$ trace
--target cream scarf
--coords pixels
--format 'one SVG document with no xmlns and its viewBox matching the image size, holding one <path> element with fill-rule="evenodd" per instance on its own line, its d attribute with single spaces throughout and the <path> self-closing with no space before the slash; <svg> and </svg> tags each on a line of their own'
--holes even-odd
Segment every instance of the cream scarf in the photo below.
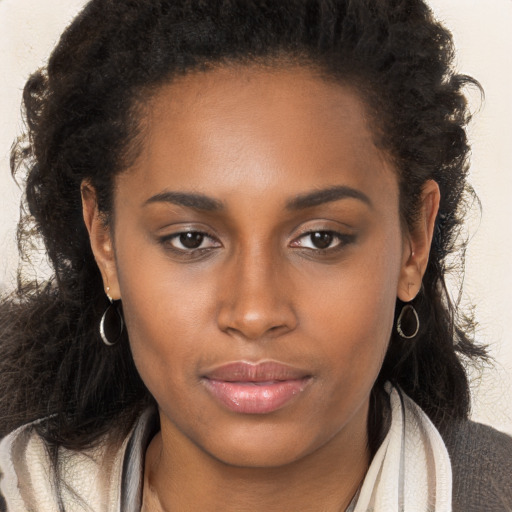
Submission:
<svg viewBox="0 0 512 512">
<path fill-rule="evenodd" d="M 388 384 L 387 390 L 390 394 L 391 412 L 392 416 L 390 430 L 372 461 L 359 493 L 346 512 L 452 512 L 452 474 L 449 456 L 441 436 L 425 413 L 407 396 Z"/>
</svg>

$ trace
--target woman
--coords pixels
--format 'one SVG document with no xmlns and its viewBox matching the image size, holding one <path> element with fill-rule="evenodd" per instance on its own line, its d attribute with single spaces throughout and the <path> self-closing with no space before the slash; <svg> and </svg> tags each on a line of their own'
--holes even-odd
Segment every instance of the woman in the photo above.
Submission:
<svg viewBox="0 0 512 512">
<path fill-rule="evenodd" d="M 28 216 L 20 226 L 22 249 L 40 234 L 56 273 L 45 285 L 20 284 L 17 296 L 2 304 L 2 434 L 7 434 L 0 446 L 1 491 L 7 511 L 44 510 L 160 511 L 165 510 L 407 510 L 506 510 L 512 508 L 512 439 L 468 420 L 469 390 L 463 362 L 484 356 L 452 306 L 444 284 L 445 258 L 455 250 L 456 233 L 464 212 L 468 148 L 464 127 L 469 117 L 462 88 L 475 82 L 452 71 L 452 41 L 421 0 L 217 1 L 169 1 L 93 0 L 63 35 L 46 68 L 28 80 L 24 98 L 30 137 L 13 154 L 13 169 L 25 168 Z"/>
</svg>

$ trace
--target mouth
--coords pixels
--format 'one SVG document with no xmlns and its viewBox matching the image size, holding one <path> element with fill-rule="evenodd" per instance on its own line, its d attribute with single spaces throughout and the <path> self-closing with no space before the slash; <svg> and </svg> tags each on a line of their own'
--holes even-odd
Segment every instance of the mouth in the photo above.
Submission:
<svg viewBox="0 0 512 512">
<path fill-rule="evenodd" d="M 275 362 L 266 362 L 255 364 L 244 362 L 234 362 L 216 368 L 208 372 L 203 376 L 202 381 L 209 392 L 224 406 L 232 411 L 244 414 L 267 414 L 282 408 L 303 392 L 311 380 L 311 376 L 302 370 Z"/>
</svg>

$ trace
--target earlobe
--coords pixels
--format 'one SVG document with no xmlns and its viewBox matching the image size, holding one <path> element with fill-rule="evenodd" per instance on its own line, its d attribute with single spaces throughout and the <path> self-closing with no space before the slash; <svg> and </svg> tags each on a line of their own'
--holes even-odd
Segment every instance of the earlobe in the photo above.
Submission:
<svg viewBox="0 0 512 512">
<path fill-rule="evenodd" d="M 108 288 L 108 295 L 115 300 L 119 299 L 120 295 L 113 242 L 110 228 L 106 222 L 104 217 L 98 210 L 96 191 L 89 181 L 83 181 L 81 185 L 81 192 L 84 222 L 88 231 L 92 250 L 97 264 L 102 276 L 105 290 Z"/>
<path fill-rule="evenodd" d="M 429 180 L 424 184 L 421 196 L 421 204 L 418 218 L 414 227 L 409 233 L 404 244 L 401 272 L 397 292 L 398 298 L 404 302 L 409 302 L 414 299 L 421 287 L 422 280 L 427 267 L 434 229 L 436 217 L 439 209 L 440 197 L 440 192 L 438 184 L 434 180 Z"/>
</svg>

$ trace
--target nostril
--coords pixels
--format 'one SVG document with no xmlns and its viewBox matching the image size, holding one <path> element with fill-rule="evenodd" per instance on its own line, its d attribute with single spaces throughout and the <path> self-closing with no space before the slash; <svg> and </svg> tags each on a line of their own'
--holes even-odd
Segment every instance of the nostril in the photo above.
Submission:
<svg viewBox="0 0 512 512">
<path fill-rule="evenodd" d="M 270 326 L 262 324 L 254 324 L 234 323 L 234 324 L 220 328 L 229 335 L 255 341 L 274 338 L 281 336 L 294 329 L 294 325 L 289 325 L 285 323 Z"/>
</svg>

